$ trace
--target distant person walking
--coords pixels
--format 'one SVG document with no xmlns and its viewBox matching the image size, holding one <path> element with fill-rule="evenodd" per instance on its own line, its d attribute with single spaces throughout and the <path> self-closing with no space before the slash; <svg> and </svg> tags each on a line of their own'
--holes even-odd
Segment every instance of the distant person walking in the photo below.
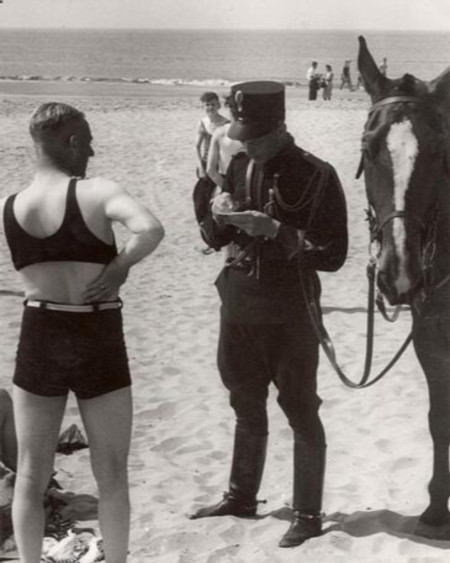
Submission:
<svg viewBox="0 0 450 563">
<path fill-rule="evenodd" d="M 363 90 L 365 89 L 362 78 L 360 71 L 357 74 L 357 79 L 355 89 L 358 90 Z"/>
<path fill-rule="evenodd" d="M 317 93 L 320 87 L 320 74 L 317 69 L 318 65 L 317 61 L 313 61 L 307 72 L 306 76 L 308 83 L 308 100 L 317 100 Z"/>
<path fill-rule="evenodd" d="M 387 63 L 387 59 L 388 58 L 384 57 L 381 64 L 379 65 L 379 69 L 381 73 L 385 76 L 387 75 L 387 70 L 388 66 Z"/>
<path fill-rule="evenodd" d="M 350 67 L 351 60 L 345 60 L 341 75 L 341 81 L 340 88 L 341 90 L 346 87 L 351 91 L 353 90 L 352 82 L 351 78 Z"/>
<path fill-rule="evenodd" d="M 334 75 L 332 68 L 332 66 L 327 64 L 326 67 L 326 72 L 322 78 L 323 90 L 323 99 L 329 101 L 327 100 L 331 100 L 332 94 Z"/>
</svg>

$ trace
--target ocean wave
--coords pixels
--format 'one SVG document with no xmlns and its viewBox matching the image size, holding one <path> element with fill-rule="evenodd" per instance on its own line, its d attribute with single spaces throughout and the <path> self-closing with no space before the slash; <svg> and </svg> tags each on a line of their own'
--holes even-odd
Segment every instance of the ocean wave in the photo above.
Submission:
<svg viewBox="0 0 450 563">
<path fill-rule="evenodd" d="M 191 79 L 173 78 L 167 79 L 163 78 L 159 79 L 119 77 L 118 78 L 108 77 L 71 76 L 57 76 L 35 75 L 0 75 L 0 80 L 15 81 L 47 81 L 70 82 L 89 82 L 122 83 L 147 84 L 175 86 L 180 85 L 217 86 L 230 86 L 231 82 L 224 79 Z"/>
<path fill-rule="evenodd" d="M 117 83 L 147 84 L 152 85 L 177 86 L 197 86 L 213 88 L 216 87 L 230 87 L 234 82 L 224 79 L 219 78 L 207 79 L 160 78 L 159 79 L 118 77 L 120 78 L 102 77 L 76 76 L 57 76 L 35 75 L 0 75 L 0 81 L 45 81 L 68 82 Z M 303 85 L 299 82 L 286 80 L 281 82 L 286 86 L 298 86 Z"/>
</svg>

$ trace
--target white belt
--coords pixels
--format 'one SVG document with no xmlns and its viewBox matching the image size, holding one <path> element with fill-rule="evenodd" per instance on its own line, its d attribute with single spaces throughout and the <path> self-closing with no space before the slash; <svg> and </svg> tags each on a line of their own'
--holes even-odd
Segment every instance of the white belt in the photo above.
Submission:
<svg viewBox="0 0 450 563">
<path fill-rule="evenodd" d="M 94 303 L 90 304 L 76 305 L 35 300 L 26 300 L 23 304 L 27 307 L 32 307 L 47 310 L 66 312 L 82 313 L 86 313 L 112 309 L 118 309 L 122 308 L 122 302 L 120 299 L 115 301 Z"/>
</svg>

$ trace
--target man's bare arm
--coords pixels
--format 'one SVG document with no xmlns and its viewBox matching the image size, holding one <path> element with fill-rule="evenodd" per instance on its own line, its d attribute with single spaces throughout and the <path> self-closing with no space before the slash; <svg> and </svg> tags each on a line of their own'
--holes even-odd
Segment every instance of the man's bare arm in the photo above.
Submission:
<svg viewBox="0 0 450 563">
<path fill-rule="evenodd" d="M 129 230 L 131 235 L 127 242 L 116 257 L 105 267 L 100 276 L 87 287 L 85 297 L 87 301 L 96 301 L 108 298 L 109 295 L 114 294 L 125 281 L 130 268 L 155 250 L 164 236 L 164 230 L 158 219 L 144 206 L 116 184 L 112 182 L 108 182 L 105 199 L 105 214 L 110 220 L 119 222 Z"/>
<path fill-rule="evenodd" d="M 219 159 L 220 143 L 220 139 L 223 133 L 220 129 L 213 134 L 210 145 L 208 154 L 206 174 L 213 180 L 213 182 L 222 189 L 224 181 L 223 178 L 219 172 Z"/>
</svg>

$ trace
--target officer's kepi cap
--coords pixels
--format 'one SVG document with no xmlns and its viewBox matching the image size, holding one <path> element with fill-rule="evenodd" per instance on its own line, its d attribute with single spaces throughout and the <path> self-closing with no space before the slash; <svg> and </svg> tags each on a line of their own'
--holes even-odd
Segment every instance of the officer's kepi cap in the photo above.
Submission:
<svg viewBox="0 0 450 563">
<path fill-rule="evenodd" d="M 285 88 L 283 84 L 273 81 L 253 81 L 233 85 L 231 89 L 233 121 L 228 130 L 228 136 L 232 139 L 243 141 L 257 138 L 267 134 L 276 128 L 279 124 L 285 120 Z"/>
</svg>

